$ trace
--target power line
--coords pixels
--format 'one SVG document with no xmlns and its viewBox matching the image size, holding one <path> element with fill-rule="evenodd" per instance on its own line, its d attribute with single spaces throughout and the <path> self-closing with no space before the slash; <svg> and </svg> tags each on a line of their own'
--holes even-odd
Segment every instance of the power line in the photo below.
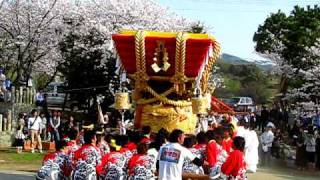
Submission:
<svg viewBox="0 0 320 180">
<path fill-rule="evenodd" d="M 68 89 L 64 91 L 67 92 L 78 91 L 87 90 L 91 90 L 100 89 L 109 88 L 109 86 L 94 86 L 92 87 L 80 88 Z"/>
</svg>

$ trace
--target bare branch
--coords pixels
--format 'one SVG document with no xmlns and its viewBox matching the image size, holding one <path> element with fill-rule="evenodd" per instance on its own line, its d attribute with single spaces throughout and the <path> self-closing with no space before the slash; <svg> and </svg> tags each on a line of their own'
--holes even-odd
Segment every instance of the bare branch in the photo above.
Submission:
<svg viewBox="0 0 320 180">
<path fill-rule="evenodd" d="M 4 26 L 0 24 L 0 28 L 4 30 L 6 32 L 12 37 L 10 38 L 14 38 L 14 34 L 8 29 Z"/>
<path fill-rule="evenodd" d="M 1 10 L 5 2 L 5 0 L 1 0 L 0 3 L 0 10 Z"/>
</svg>

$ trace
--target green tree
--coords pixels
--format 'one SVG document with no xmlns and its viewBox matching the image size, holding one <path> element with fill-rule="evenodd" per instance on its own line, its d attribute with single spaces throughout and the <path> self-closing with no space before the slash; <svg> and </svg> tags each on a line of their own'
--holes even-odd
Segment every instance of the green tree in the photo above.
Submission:
<svg viewBox="0 0 320 180">
<path fill-rule="evenodd" d="M 260 25 L 254 35 L 253 40 L 256 44 L 255 50 L 260 53 L 272 59 L 276 60 L 276 63 L 281 66 L 285 65 L 289 65 L 295 69 L 294 75 L 298 74 L 300 69 L 305 70 L 315 65 L 316 62 L 305 57 L 309 55 L 307 49 L 315 45 L 316 41 L 320 38 L 320 7 L 316 6 L 304 8 L 297 6 L 295 6 L 292 12 L 288 16 L 279 10 L 277 13 L 272 14 L 265 20 L 264 24 Z M 284 73 L 281 78 L 280 86 L 280 92 L 286 93 L 290 82 L 287 75 Z M 291 79 L 292 83 L 297 77 Z"/>
<path fill-rule="evenodd" d="M 217 64 L 219 68 L 219 74 L 223 77 L 224 81 L 224 86 L 216 89 L 215 96 L 225 98 L 230 98 L 236 96 L 248 96 L 253 98 L 256 103 L 267 103 L 270 99 L 271 95 L 271 91 L 270 84 L 271 78 L 267 73 L 263 72 L 260 68 L 253 64 L 240 65 L 236 65 L 228 63 L 222 61 Z"/>
<path fill-rule="evenodd" d="M 192 26 L 191 27 L 190 33 L 206 33 L 206 28 L 204 24 L 205 23 L 203 23 L 199 21 Z"/>
<path fill-rule="evenodd" d="M 74 99 L 81 103 L 85 104 L 91 99 L 95 99 L 97 94 L 102 94 L 106 96 L 106 103 L 107 101 L 109 106 L 113 101 L 113 97 L 109 90 L 109 84 L 114 83 L 115 77 L 115 63 L 116 61 L 111 51 L 108 51 L 106 47 L 107 37 L 100 33 L 97 29 L 93 27 L 83 30 L 83 28 L 89 28 L 82 23 L 74 25 L 72 21 L 68 21 L 67 23 L 71 30 L 63 37 L 59 44 L 61 53 L 64 60 L 58 68 L 58 71 L 64 75 L 68 85 L 68 89 L 73 90 L 71 94 Z"/>
</svg>

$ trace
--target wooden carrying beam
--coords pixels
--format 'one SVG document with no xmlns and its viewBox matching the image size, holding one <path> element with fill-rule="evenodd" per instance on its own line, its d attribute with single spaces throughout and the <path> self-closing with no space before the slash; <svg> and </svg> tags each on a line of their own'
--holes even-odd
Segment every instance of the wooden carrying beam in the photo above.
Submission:
<svg viewBox="0 0 320 180">
<path fill-rule="evenodd" d="M 202 175 L 190 173 L 183 173 L 182 175 L 182 179 L 185 180 L 209 180 L 209 176 L 207 175 Z"/>
</svg>

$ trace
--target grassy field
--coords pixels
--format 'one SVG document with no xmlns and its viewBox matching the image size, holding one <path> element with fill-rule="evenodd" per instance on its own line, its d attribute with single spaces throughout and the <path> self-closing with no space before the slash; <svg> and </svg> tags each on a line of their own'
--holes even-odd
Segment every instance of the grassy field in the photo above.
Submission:
<svg viewBox="0 0 320 180">
<path fill-rule="evenodd" d="M 15 149 L 0 149 L 0 170 L 4 170 L 21 171 L 36 172 L 40 167 L 42 163 L 43 156 L 44 156 L 46 152 L 42 154 L 38 153 L 37 152 L 33 154 L 29 152 L 24 152 L 20 154 L 16 154 Z"/>
</svg>

